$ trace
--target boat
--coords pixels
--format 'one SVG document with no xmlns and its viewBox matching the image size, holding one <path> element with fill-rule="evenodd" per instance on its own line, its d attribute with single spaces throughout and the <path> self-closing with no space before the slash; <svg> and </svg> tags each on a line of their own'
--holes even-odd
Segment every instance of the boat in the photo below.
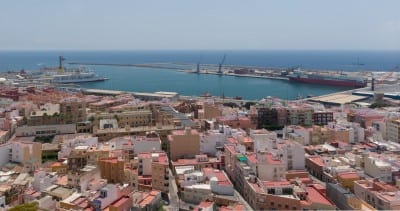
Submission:
<svg viewBox="0 0 400 211">
<path fill-rule="evenodd" d="M 292 81 L 304 83 L 317 84 L 325 85 L 338 86 L 343 86 L 347 87 L 360 88 L 365 87 L 367 86 L 367 82 L 364 78 L 360 78 L 352 77 L 340 74 L 330 74 L 314 73 L 316 72 L 310 73 L 306 72 L 299 69 L 295 69 L 292 73 L 288 75 L 289 80 Z"/>
<path fill-rule="evenodd" d="M 89 70 L 79 67 L 79 68 L 71 70 L 64 71 L 64 72 L 52 75 L 52 79 L 51 82 L 54 83 L 79 83 L 88 82 L 103 81 L 108 80 L 108 78 L 102 77 Z"/>
<path fill-rule="evenodd" d="M 64 57 L 60 56 L 59 59 L 59 67 L 44 68 L 39 71 L 34 71 L 24 75 L 29 78 L 36 79 L 47 81 L 51 83 L 61 84 L 70 83 L 82 83 L 87 82 L 104 81 L 109 79 L 96 74 L 92 71 L 86 68 L 81 66 L 76 68 L 65 68 L 63 65 Z"/>
</svg>

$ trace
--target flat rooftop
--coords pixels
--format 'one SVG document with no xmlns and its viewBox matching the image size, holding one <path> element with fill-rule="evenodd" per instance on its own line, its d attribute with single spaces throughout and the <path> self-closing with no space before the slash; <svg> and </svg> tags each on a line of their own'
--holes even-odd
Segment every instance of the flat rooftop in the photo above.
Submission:
<svg viewBox="0 0 400 211">
<path fill-rule="evenodd" d="M 119 95 L 127 92 L 122 91 L 110 90 L 94 89 L 84 89 L 83 91 L 86 93 L 90 94 L 94 94 L 109 95 Z"/>
<path fill-rule="evenodd" d="M 366 96 L 359 96 L 348 94 L 331 94 L 333 95 L 328 95 L 317 97 L 310 99 L 310 101 L 318 102 L 328 104 L 333 104 L 340 105 L 357 101 L 363 100 L 369 98 Z"/>
</svg>

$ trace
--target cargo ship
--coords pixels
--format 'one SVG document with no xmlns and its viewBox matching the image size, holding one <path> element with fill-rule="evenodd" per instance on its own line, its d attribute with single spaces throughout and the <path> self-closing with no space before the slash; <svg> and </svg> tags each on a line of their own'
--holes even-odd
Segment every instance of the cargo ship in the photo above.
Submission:
<svg viewBox="0 0 400 211">
<path fill-rule="evenodd" d="M 288 75 L 289 80 L 292 81 L 304 83 L 317 84 L 325 85 L 338 86 L 343 86 L 348 87 L 359 88 L 366 87 L 367 85 L 367 80 L 360 78 L 352 77 L 344 75 L 339 74 L 335 75 L 326 74 L 318 73 L 308 73 L 304 71 L 299 70 L 295 70 L 293 73 Z"/>
</svg>

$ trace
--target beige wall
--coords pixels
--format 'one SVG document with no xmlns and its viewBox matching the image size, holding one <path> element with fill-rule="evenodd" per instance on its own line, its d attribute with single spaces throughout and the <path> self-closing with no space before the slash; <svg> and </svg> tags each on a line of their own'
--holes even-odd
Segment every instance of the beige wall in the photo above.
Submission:
<svg viewBox="0 0 400 211">
<path fill-rule="evenodd" d="M 196 155 L 200 154 L 200 136 L 197 132 L 188 129 L 184 131 L 184 134 L 176 135 L 171 135 L 170 138 L 169 143 L 169 147 L 170 157 L 172 161 L 174 161 L 180 158 L 182 158 L 186 156 L 190 157 L 194 157 Z"/>
</svg>

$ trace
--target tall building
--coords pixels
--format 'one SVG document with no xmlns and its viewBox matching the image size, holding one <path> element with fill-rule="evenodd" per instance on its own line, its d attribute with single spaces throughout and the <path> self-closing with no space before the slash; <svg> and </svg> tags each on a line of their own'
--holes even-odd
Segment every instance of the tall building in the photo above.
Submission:
<svg viewBox="0 0 400 211">
<path fill-rule="evenodd" d="M 300 125 L 309 126 L 313 124 L 313 116 L 314 110 L 313 108 L 306 105 L 292 105 L 288 107 L 288 123 L 292 125 Z"/>
<path fill-rule="evenodd" d="M 399 143 L 400 141 L 400 119 L 390 119 L 386 121 L 387 139 L 387 140 Z"/>
<path fill-rule="evenodd" d="M 183 158 L 196 157 L 194 156 L 200 154 L 200 136 L 197 130 L 185 129 L 187 130 L 178 130 L 172 131 L 172 134 L 168 136 L 169 144 L 169 155 L 172 161 L 174 161 L 180 158 Z"/>
<path fill-rule="evenodd" d="M 63 120 L 66 124 L 77 123 L 77 122 L 86 121 L 87 114 L 86 109 L 86 104 L 84 100 L 80 98 L 76 97 L 72 97 L 68 98 L 64 98 L 64 99 L 60 101 L 60 115 Z"/>
<path fill-rule="evenodd" d="M 151 188 L 164 192 L 169 192 L 169 165 L 168 158 L 165 152 L 159 151 L 157 152 L 143 152 L 138 154 L 138 165 L 137 174 L 138 180 L 147 178 L 147 177 L 151 176 Z M 138 188 L 140 188 L 139 186 L 143 184 L 137 184 Z"/>
<path fill-rule="evenodd" d="M 257 108 L 257 128 L 261 128 L 278 126 L 284 126 L 287 122 L 287 112 L 286 108 L 282 107 L 261 107 Z"/>
<path fill-rule="evenodd" d="M 100 169 L 101 177 L 102 179 L 106 179 L 110 183 L 123 183 L 124 181 L 124 176 L 125 160 L 113 157 L 112 157 L 108 158 L 103 158 L 98 161 L 98 165 Z"/>
</svg>

